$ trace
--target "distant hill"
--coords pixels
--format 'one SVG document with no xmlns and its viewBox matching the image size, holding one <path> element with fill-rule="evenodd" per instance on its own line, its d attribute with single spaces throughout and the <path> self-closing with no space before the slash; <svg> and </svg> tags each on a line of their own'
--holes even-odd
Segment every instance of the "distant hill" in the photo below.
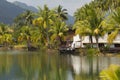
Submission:
<svg viewBox="0 0 120 80">
<path fill-rule="evenodd" d="M 75 21 L 74 17 L 68 14 L 68 21 L 67 19 L 66 23 L 71 26 L 74 24 L 74 19 Z"/>
<path fill-rule="evenodd" d="M 9 2 L 5 0 L 0 0 L 0 22 L 7 24 L 12 24 L 15 17 L 20 14 L 26 10 L 30 10 L 36 12 L 37 12 L 37 9 L 31 6 L 29 6 L 24 3 L 23 3 L 16 1 L 12 3 Z M 68 21 L 65 22 L 69 25 L 73 25 L 74 21 L 74 17 L 70 15 L 68 15 Z"/>
<path fill-rule="evenodd" d="M 26 5 L 26 4 L 18 1 L 14 1 L 13 4 L 15 4 L 15 5 L 20 7 L 21 8 L 28 10 L 30 10 L 36 12 L 38 11 L 35 7 Z"/>
<path fill-rule="evenodd" d="M 26 10 L 24 9 L 23 9 L 11 3 L 6 1 L 7 0 L 0 0 L 0 22 L 8 24 L 10 24 L 14 21 L 13 20 L 16 16 Z"/>
<path fill-rule="evenodd" d="M 17 2 L 11 3 L 5 0 L 0 0 L 0 22 L 3 23 L 8 24 L 12 24 L 15 17 L 23 12 L 27 9 L 28 10 L 36 11 L 37 9 L 34 8 L 30 6 L 28 6 L 23 3 Z M 23 5 L 24 5 L 24 6 L 23 7 Z"/>
</svg>

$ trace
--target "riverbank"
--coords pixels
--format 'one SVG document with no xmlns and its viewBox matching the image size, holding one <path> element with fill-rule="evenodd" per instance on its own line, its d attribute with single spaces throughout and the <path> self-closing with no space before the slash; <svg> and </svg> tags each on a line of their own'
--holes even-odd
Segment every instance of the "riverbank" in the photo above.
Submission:
<svg viewBox="0 0 120 80">
<path fill-rule="evenodd" d="M 69 53 L 62 53 L 65 54 L 70 54 L 84 56 L 111 56 L 109 57 L 116 56 L 120 56 L 120 52 L 116 53 L 111 53 L 105 52 L 107 53 L 103 52 L 100 52 L 98 49 L 94 48 L 78 48 L 80 49 L 75 49 L 75 52 Z M 24 51 L 28 51 L 28 49 L 26 45 L 13 45 L 15 46 L 5 47 L 0 47 L 1 52 L 2 51 L 13 50 Z M 57 49 L 52 49 L 42 48 L 40 49 L 35 50 L 33 51 L 38 51 L 42 50 L 49 54 L 58 53 L 59 53 L 59 50 Z"/>
</svg>

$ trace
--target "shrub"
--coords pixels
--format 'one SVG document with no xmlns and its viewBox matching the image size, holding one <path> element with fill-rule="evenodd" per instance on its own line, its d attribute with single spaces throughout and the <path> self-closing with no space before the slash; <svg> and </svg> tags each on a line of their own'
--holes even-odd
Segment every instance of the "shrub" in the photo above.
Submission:
<svg viewBox="0 0 120 80">
<path fill-rule="evenodd" d="M 100 79 L 103 80 L 120 80 L 120 66 L 116 65 L 112 65 L 114 64 L 110 65 L 111 66 L 107 69 L 101 71 L 100 74 Z"/>
<path fill-rule="evenodd" d="M 95 55 L 99 53 L 98 49 L 94 48 L 90 48 L 86 50 L 88 51 L 87 52 L 88 56 L 90 56 Z"/>
</svg>

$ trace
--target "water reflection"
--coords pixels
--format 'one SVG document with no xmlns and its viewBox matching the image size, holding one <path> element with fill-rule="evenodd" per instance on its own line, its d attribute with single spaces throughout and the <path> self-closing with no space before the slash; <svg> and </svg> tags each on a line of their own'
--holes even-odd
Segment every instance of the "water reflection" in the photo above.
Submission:
<svg viewBox="0 0 120 80">
<path fill-rule="evenodd" d="M 75 56 L 71 55 L 71 62 L 73 69 L 76 75 L 77 73 L 77 76 L 80 72 L 82 68 L 82 67 L 81 64 L 82 66 L 82 61 L 80 61 L 80 57 L 79 56 Z"/>
<path fill-rule="evenodd" d="M 50 54 L 49 54 L 45 52 L 41 51 L 42 52 L 20 52 L 24 54 L 17 54 L 17 52 L 13 54 L 10 52 L 5 53 L 0 55 L 0 80 L 99 80 L 99 78 L 98 76 L 100 71 L 106 68 L 111 64 L 120 64 L 120 58 L 118 57 L 107 57 L 103 56 L 99 57 L 81 56 L 77 55 L 59 55 L 58 53 Z"/>
<path fill-rule="evenodd" d="M 98 57 L 97 55 L 96 57 L 90 56 L 79 56 L 71 55 L 71 63 L 74 75 L 72 76 L 74 76 L 74 80 L 81 80 L 79 79 L 85 80 L 89 79 L 90 80 L 99 80 L 99 72 L 104 69 L 109 67 L 109 65 L 114 64 L 120 64 L 120 58 L 116 56 L 117 57 L 112 57 L 102 56 Z"/>
</svg>

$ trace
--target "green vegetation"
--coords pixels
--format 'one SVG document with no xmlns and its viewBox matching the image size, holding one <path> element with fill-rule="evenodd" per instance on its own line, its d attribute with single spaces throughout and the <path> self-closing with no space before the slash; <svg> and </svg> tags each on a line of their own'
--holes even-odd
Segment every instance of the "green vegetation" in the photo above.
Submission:
<svg viewBox="0 0 120 80">
<path fill-rule="evenodd" d="M 59 6 L 53 9 L 49 9 L 47 5 L 43 5 L 45 6 L 42 8 L 39 7 L 39 11 L 36 13 L 35 13 L 31 11 L 26 11 L 16 17 L 13 25 L 9 26 L 2 24 L 0 24 L 0 41 L 1 45 L 8 46 L 13 45 L 11 46 L 18 45 L 25 45 L 28 47 L 34 46 L 38 48 L 39 48 L 44 45 L 44 47 L 52 48 L 56 48 L 59 47 L 66 38 L 67 37 L 66 33 L 67 33 L 69 29 L 69 25 L 66 24 L 67 16 L 67 10 L 63 8 L 63 7 L 59 5 Z M 106 34 L 110 33 L 108 37 L 108 42 L 111 44 L 118 34 L 120 30 L 120 5 L 119 7 L 120 1 L 118 0 L 116 0 L 111 2 L 111 0 L 94 0 L 78 9 L 77 10 L 74 14 L 75 20 L 75 22 L 72 28 L 74 31 L 75 29 L 75 34 L 79 34 L 81 37 L 88 36 L 91 42 L 90 48 L 93 48 L 93 36 L 95 37 L 98 51 L 99 51 L 99 45 L 98 47 L 99 39 L 99 38 L 105 35 Z"/>
<path fill-rule="evenodd" d="M 55 48 L 59 46 L 62 42 L 64 39 L 65 34 L 68 30 L 68 26 L 67 26 L 65 21 L 67 20 L 67 10 L 62 8 L 63 7 L 59 5 L 58 7 L 54 9 L 49 9 L 46 4 L 43 9 L 39 8 L 39 12 L 35 13 L 30 11 L 26 11 L 16 17 L 14 21 L 14 25 L 10 26 L 8 26 L 4 24 L 0 24 L 0 41 L 1 45 L 7 46 L 11 45 L 13 46 L 20 45 L 18 46 L 23 45 L 21 46 L 26 45 L 27 47 L 31 47 L 33 46 L 37 48 L 39 48 L 44 45 L 44 47 L 49 47 L 49 48 L 53 47 Z"/>
<path fill-rule="evenodd" d="M 101 80 L 120 80 L 120 75 L 119 77 L 120 73 L 120 66 L 116 65 L 111 65 L 109 68 L 100 72 L 100 76 Z"/>
<path fill-rule="evenodd" d="M 113 1 L 109 0 L 95 0 L 91 2 L 92 3 L 87 4 L 84 6 L 80 8 L 76 11 L 74 15 L 76 20 L 75 21 L 75 25 L 74 23 L 73 29 L 74 29 L 76 34 L 78 34 L 82 37 L 84 38 L 84 36 L 89 36 L 89 40 L 91 41 L 91 49 L 93 46 L 93 37 L 95 37 L 98 50 L 99 50 L 99 45 L 98 47 L 99 39 L 99 38 L 105 36 L 103 35 L 108 34 L 108 38 L 107 39 L 109 44 L 107 45 L 112 44 L 113 41 L 119 33 L 120 16 L 120 11 L 119 13 L 120 4 L 119 6 L 120 1 L 118 0 Z"/>
<path fill-rule="evenodd" d="M 86 54 L 89 56 L 91 56 L 98 55 L 99 51 L 97 49 L 93 48 L 90 48 L 86 50 Z"/>
</svg>

